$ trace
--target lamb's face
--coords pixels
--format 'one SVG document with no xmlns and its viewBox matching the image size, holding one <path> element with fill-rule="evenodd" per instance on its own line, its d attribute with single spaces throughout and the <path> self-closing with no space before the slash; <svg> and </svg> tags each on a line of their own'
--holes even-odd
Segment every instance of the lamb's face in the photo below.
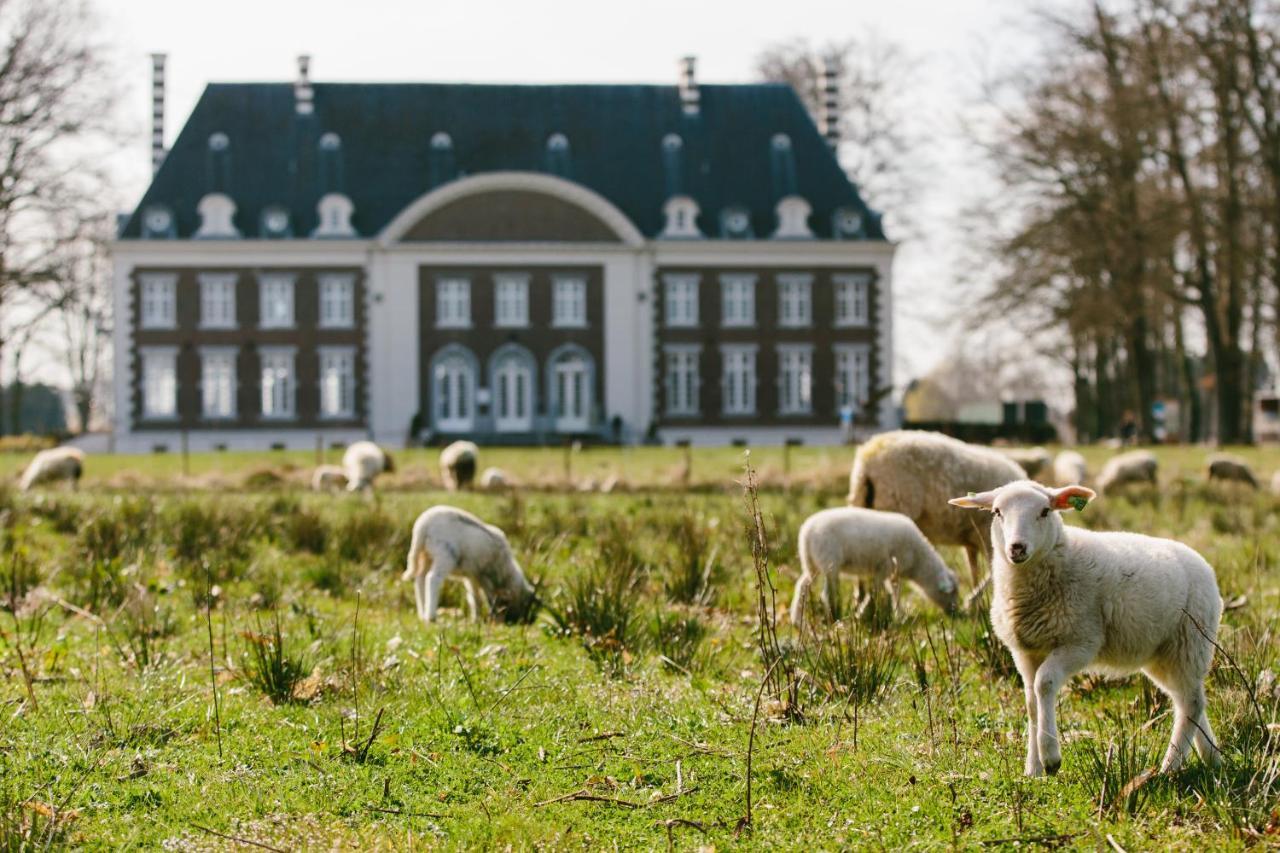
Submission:
<svg viewBox="0 0 1280 853">
<path fill-rule="evenodd" d="M 1022 565 L 1034 561 L 1054 545 L 1060 537 L 1062 522 L 1057 513 L 1068 508 L 1082 509 L 1095 495 L 1090 489 L 1076 485 L 1053 489 L 1028 481 L 1018 481 L 991 491 L 950 500 L 951 504 L 967 508 L 986 509 L 994 514 L 993 546 L 1003 548 L 1003 556 L 1012 564 Z"/>
</svg>

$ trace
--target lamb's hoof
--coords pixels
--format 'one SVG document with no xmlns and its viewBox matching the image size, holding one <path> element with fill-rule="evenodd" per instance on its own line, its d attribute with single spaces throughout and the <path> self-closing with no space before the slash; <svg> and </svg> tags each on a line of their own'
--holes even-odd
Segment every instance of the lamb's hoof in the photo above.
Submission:
<svg viewBox="0 0 1280 853">
<path fill-rule="evenodd" d="M 1061 759 L 1053 761 L 1046 762 L 1044 768 L 1046 773 L 1051 776 L 1056 776 L 1061 766 Z"/>
</svg>

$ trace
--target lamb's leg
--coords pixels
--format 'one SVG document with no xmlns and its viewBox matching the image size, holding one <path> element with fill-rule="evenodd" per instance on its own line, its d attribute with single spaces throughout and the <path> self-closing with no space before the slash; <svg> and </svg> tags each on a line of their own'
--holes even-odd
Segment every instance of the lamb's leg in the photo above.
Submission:
<svg viewBox="0 0 1280 853">
<path fill-rule="evenodd" d="M 1174 707 L 1174 723 L 1170 743 L 1161 765 L 1161 773 L 1172 773 L 1178 770 L 1193 742 L 1197 742 L 1197 750 L 1203 755 L 1199 740 L 1205 737 L 1198 729 L 1202 722 L 1208 732 L 1205 710 L 1206 699 L 1202 682 L 1191 685 L 1163 685 L 1170 696 Z"/>
<path fill-rule="evenodd" d="M 1069 678 L 1087 666 L 1096 656 L 1096 647 L 1061 647 L 1051 652 L 1035 672 L 1035 688 L 1038 716 L 1037 740 L 1039 756 L 1045 771 L 1051 775 L 1055 775 L 1061 764 L 1060 738 L 1056 722 L 1056 701 L 1059 691 Z"/>
<path fill-rule="evenodd" d="M 477 597 L 477 591 L 475 582 L 469 578 L 464 578 L 464 585 L 470 621 L 473 623 L 479 622 L 479 615 Z"/>
<path fill-rule="evenodd" d="M 840 617 L 839 575 L 839 571 L 824 571 L 824 583 L 821 596 L 828 619 L 833 622 Z"/>
<path fill-rule="evenodd" d="M 797 631 L 802 628 L 811 587 L 814 581 L 814 576 L 805 570 L 796 585 L 791 606 L 791 620 Z"/>
<path fill-rule="evenodd" d="M 453 563 L 445 559 L 435 559 L 429 572 L 425 575 L 426 581 L 426 590 L 425 621 L 430 623 L 435 621 L 442 586 L 444 581 L 454 567 Z"/>
<path fill-rule="evenodd" d="M 1202 712 L 1195 728 L 1194 735 L 1195 749 L 1201 760 L 1215 767 L 1220 765 L 1222 761 L 1222 756 L 1211 727 L 1206 712 Z"/>
<path fill-rule="evenodd" d="M 426 600 L 427 582 L 425 574 L 419 574 L 413 577 L 415 596 L 415 601 L 418 618 L 426 622 Z"/>
<path fill-rule="evenodd" d="M 1035 690 L 1035 681 L 1037 669 L 1036 661 L 1032 656 L 1022 652 L 1013 651 L 1012 654 L 1024 688 L 1024 698 L 1027 717 L 1027 740 L 1025 770 L 1025 775 L 1033 777 L 1043 775 L 1044 767 L 1040 760 L 1038 744 L 1038 711 Z"/>
</svg>

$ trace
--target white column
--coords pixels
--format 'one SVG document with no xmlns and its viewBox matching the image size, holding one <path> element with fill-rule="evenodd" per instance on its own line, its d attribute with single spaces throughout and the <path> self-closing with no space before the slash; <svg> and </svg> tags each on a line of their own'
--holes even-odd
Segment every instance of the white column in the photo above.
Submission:
<svg viewBox="0 0 1280 853">
<path fill-rule="evenodd" d="M 369 425 L 374 440 L 394 447 L 402 445 L 412 418 L 418 409 L 419 383 L 419 340 L 418 259 L 379 252 L 372 255 L 366 284 L 368 313 L 367 330 Z"/>
</svg>

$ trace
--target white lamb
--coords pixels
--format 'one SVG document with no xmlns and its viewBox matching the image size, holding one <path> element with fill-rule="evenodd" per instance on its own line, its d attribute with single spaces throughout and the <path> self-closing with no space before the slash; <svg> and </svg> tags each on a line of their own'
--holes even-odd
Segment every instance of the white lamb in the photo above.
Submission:
<svg viewBox="0 0 1280 853">
<path fill-rule="evenodd" d="M 394 464 L 390 455 L 378 445 L 370 441 L 358 441 L 349 446 L 344 453 L 342 464 L 347 481 L 347 490 L 351 492 L 361 491 L 372 492 L 375 478 L 382 473 L 394 471 Z"/>
<path fill-rule="evenodd" d="M 1153 485 L 1157 484 L 1158 460 L 1152 452 L 1139 450 L 1116 455 L 1107 461 L 1098 477 L 1097 484 L 1099 491 L 1103 493 L 1110 493 L 1121 487 L 1138 483 L 1147 483 Z"/>
<path fill-rule="evenodd" d="M 469 487 L 474 479 L 478 464 L 479 451 L 477 446 L 469 441 L 456 441 L 444 448 L 440 456 L 440 469 L 443 482 L 448 491 L 457 491 Z"/>
<path fill-rule="evenodd" d="M 1064 450 L 1059 453 L 1054 461 L 1053 470 L 1055 482 L 1059 485 L 1067 485 L 1080 484 L 1085 481 L 1087 473 L 1087 466 L 1085 458 L 1079 452 L 1071 450 Z"/>
<path fill-rule="evenodd" d="M 482 489 L 493 491 L 501 491 L 512 487 L 513 484 L 511 479 L 506 472 L 499 468 L 493 467 L 489 467 L 484 470 L 479 479 L 479 484 Z"/>
<path fill-rule="evenodd" d="M 1228 454 L 1214 454 L 1207 459 L 1206 477 L 1211 481 L 1240 483 L 1254 489 L 1258 489 L 1258 482 L 1247 462 L 1240 457 Z"/>
<path fill-rule="evenodd" d="M 1116 676 L 1141 671 L 1172 699 L 1174 714 L 1173 735 L 1160 769 L 1171 773 L 1179 767 L 1192 741 L 1202 759 L 1216 763 L 1221 758 L 1206 713 L 1205 683 L 1223 606 L 1213 569 L 1198 553 L 1180 542 L 1124 532 L 1095 532 L 1065 525 L 1058 513 L 1073 506 L 1080 511 L 1095 494 L 1079 484 L 1053 489 L 1025 480 L 995 490 L 953 499 L 952 505 L 991 511 L 993 551 L 991 621 L 996 634 L 1010 650 L 1023 682 L 1028 720 L 1026 775 L 1055 774 L 1062 763 L 1055 707 L 1058 692 L 1072 675 L 1087 670 Z"/>
<path fill-rule="evenodd" d="M 39 451 L 27 467 L 20 480 L 20 490 L 27 491 L 36 484 L 60 480 L 68 480 L 73 489 L 77 487 L 84 470 L 84 453 L 76 447 L 65 446 Z"/>
<path fill-rule="evenodd" d="M 959 545 L 964 547 L 972 580 L 976 588 L 980 577 L 979 555 L 988 553 L 990 548 L 987 526 L 976 523 L 968 514 L 946 505 L 947 498 L 956 494 L 991 489 L 1026 477 L 1021 467 L 997 451 L 969 444 L 935 432 L 911 431 L 893 431 L 878 435 L 859 447 L 851 475 L 849 505 L 898 512 L 910 518 L 933 545 Z"/>
<path fill-rule="evenodd" d="M 347 485 L 347 476 L 342 467 L 335 465 L 320 465 L 314 470 L 311 482 L 312 490 L 318 492 L 334 492 L 344 490 Z"/>
<path fill-rule="evenodd" d="M 492 615 L 510 622 L 522 621 L 536 602 L 536 591 L 527 581 L 501 529 L 485 523 L 465 510 L 443 505 L 431 508 L 421 514 L 414 524 L 404 580 L 414 580 L 418 615 L 425 622 L 435 622 L 441 588 L 445 579 L 452 573 L 459 574 L 465 585 L 470 618 L 475 622 L 478 618 L 478 593 L 483 595 Z"/>
<path fill-rule="evenodd" d="M 852 507 L 822 510 L 810 516 L 801 526 L 798 536 L 799 558 L 803 573 L 796 587 L 791 607 L 791 620 L 798 629 L 802 627 L 811 586 L 822 579 L 821 597 L 829 615 L 834 616 L 839 574 L 844 571 L 868 578 L 876 585 L 888 586 L 896 604 L 896 592 L 892 584 L 895 568 L 899 579 L 910 582 L 935 604 L 949 613 L 956 609 L 957 579 L 911 519 L 902 514 Z"/>
<path fill-rule="evenodd" d="M 1034 479 L 1038 477 L 1052 466 L 1054 461 L 1052 456 L 1045 447 L 1032 447 L 1030 448 L 1007 448 L 1000 451 L 1023 469 L 1027 477 Z"/>
</svg>

